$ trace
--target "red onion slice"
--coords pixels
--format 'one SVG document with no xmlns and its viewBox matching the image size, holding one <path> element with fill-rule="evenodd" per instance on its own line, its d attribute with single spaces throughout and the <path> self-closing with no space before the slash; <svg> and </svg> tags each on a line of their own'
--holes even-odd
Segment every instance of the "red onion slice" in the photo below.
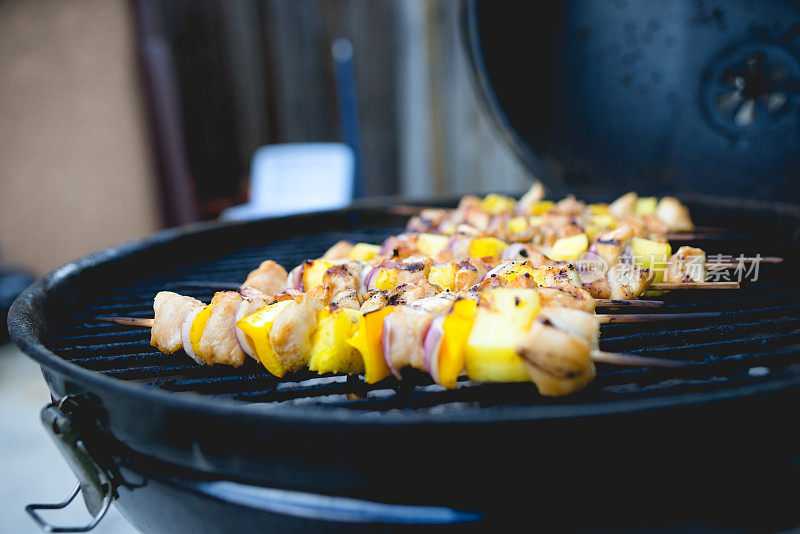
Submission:
<svg viewBox="0 0 800 534">
<path fill-rule="evenodd" d="M 198 364 L 204 365 L 207 363 L 199 357 L 195 352 L 192 347 L 190 334 L 192 325 L 197 316 L 205 307 L 197 307 L 189 310 L 186 315 L 181 325 L 181 340 L 185 353 Z"/>
<path fill-rule="evenodd" d="M 384 360 L 390 372 L 395 378 L 400 379 L 402 374 L 393 366 L 391 355 L 391 335 L 392 313 L 390 313 L 383 319 L 383 328 L 381 338 L 381 343 Z"/>
<path fill-rule="evenodd" d="M 305 261 L 290 271 L 288 276 L 286 285 L 287 289 L 295 289 L 300 291 L 304 291 L 303 275 L 305 267 Z"/>
<path fill-rule="evenodd" d="M 446 316 L 440 316 L 433 319 L 424 338 L 423 347 L 423 359 L 425 368 L 431 376 L 435 383 L 439 383 L 439 354 L 444 333 L 443 330 L 443 323 Z"/>
<path fill-rule="evenodd" d="M 237 341 L 243 352 L 258 362 L 258 358 L 255 353 L 254 347 L 248 342 L 247 337 L 243 331 L 238 327 L 237 323 L 244 318 L 247 307 L 245 303 L 241 303 L 234 318 L 234 325 Z"/>
</svg>

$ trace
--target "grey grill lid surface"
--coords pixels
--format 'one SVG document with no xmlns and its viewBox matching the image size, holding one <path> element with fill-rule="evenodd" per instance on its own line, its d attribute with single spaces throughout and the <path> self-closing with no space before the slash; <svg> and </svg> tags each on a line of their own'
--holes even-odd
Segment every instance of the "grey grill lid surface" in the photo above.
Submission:
<svg viewBox="0 0 800 534">
<path fill-rule="evenodd" d="M 463 0 L 463 34 L 475 78 L 484 102 L 511 146 L 545 183 L 560 192 L 622 192 L 633 189 L 646 193 L 694 193 L 800 202 L 800 5 L 791 0 L 708 2 L 653 2 L 641 0 L 585 0 L 515 3 L 480 0 Z"/>
</svg>

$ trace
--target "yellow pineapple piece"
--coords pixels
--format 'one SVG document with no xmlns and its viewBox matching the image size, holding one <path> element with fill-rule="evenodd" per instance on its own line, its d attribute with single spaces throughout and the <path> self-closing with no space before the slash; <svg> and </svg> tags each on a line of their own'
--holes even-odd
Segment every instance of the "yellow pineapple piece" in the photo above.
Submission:
<svg viewBox="0 0 800 534">
<path fill-rule="evenodd" d="M 475 320 L 476 302 L 470 299 L 463 299 L 454 303 L 453 310 L 445 319 L 443 323 L 443 335 L 439 355 L 439 384 L 451 389 L 456 387 L 457 378 L 464 368 L 465 347 Z"/>
<path fill-rule="evenodd" d="M 334 263 L 324 260 L 315 260 L 306 262 L 302 277 L 305 291 L 307 291 L 321 285 L 323 280 L 323 276 L 327 269 L 331 267 Z"/>
<path fill-rule="evenodd" d="M 374 288 L 380 290 L 387 290 L 394 289 L 397 285 L 398 274 L 395 269 L 381 268 L 380 269 L 374 280 Z"/>
<path fill-rule="evenodd" d="M 520 233 L 525 231 L 528 227 L 528 220 L 524 217 L 518 216 L 510 219 L 507 224 L 507 229 L 509 233 L 514 234 Z"/>
<path fill-rule="evenodd" d="M 351 259 L 362 261 L 370 261 L 381 251 L 381 246 L 362 242 L 355 244 L 347 256 Z"/>
<path fill-rule="evenodd" d="M 293 301 L 285 300 L 267 306 L 245 317 L 236 323 L 246 336 L 247 340 L 254 349 L 259 360 L 270 373 L 281 378 L 285 374 L 286 369 L 276 355 L 270 342 L 270 332 L 274 322 L 280 312 Z"/>
<path fill-rule="evenodd" d="M 608 230 L 612 230 L 616 228 L 617 222 L 615 218 L 608 213 L 603 214 L 594 214 L 590 216 L 584 229 L 589 239 L 593 241 L 596 236 L 601 232 Z"/>
<path fill-rule="evenodd" d="M 360 311 L 347 308 L 338 308 L 332 311 L 325 309 L 321 310 L 318 315 L 318 325 L 313 338 L 311 355 L 308 366 L 310 370 L 320 373 L 335 373 L 356 374 L 363 373 L 364 369 L 363 359 L 357 349 L 346 342 L 356 333 L 361 315 Z"/>
<path fill-rule="evenodd" d="M 634 214 L 639 215 L 646 215 L 655 213 L 658 202 L 655 197 L 641 197 L 636 200 L 634 207 Z"/>
<path fill-rule="evenodd" d="M 480 258 L 489 256 L 490 257 L 499 257 L 507 246 L 505 242 L 499 239 L 492 237 L 474 238 L 469 247 L 469 256 Z"/>
<path fill-rule="evenodd" d="M 608 204 L 602 203 L 596 203 L 594 204 L 590 204 L 587 206 L 590 214 L 595 215 L 606 215 L 610 214 Z"/>
<path fill-rule="evenodd" d="M 494 215 L 511 212 L 515 211 L 516 204 L 516 200 L 510 197 L 496 194 L 489 194 L 482 200 L 482 209 L 488 213 Z"/>
<path fill-rule="evenodd" d="M 433 257 L 437 255 L 446 248 L 450 240 L 449 236 L 424 233 L 420 233 L 417 239 L 416 246 L 421 253 L 429 257 Z"/>
<path fill-rule="evenodd" d="M 517 289 L 499 288 L 484 292 L 465 348 L 465 364 L 469 378 L 475 380 L 493 382 L 509 382 L 530 381 L 530 377 L 521 358 L 516 354 L 515 350 L 539 312 L 540 304 L 537 291 L 532 289 Z"/>
<path fill-rule="evenodd" d="M 554 244 L 550 252 L 549 257 L 557 261 L 564 261 L 576 258 L 588 250 L 589 241 L 586 234 L 579 234 L 571 237 L 558 239 Z"/>
<path fill-rule="evenodd" d="M 631 247 L 634 257 L 634 262 L 637 267 L 651 269 L 655 274 L 654 283 L 658 283 L 663 282 L 667 259 L 672 255 L 670 243 L 661 242 L 635 237 L 634 237 L 631 243 Z"/>
<path fill-rule="evenodd" d="M 454 290 L 456 269 L 454 262 L 446 262 L 448 263 L 435 264 L 431 266 L 428 277 L 428 281 L 444 290 Z"/>
<path fill-rule="evenodd" d="M 531 207 L 530 214 L 534 216 L 538 216 L 542 215 L 548 211 L 554 206 L 554 202 L 549 200 L 543 200 L 534 203 Z"/>
<path fill-rule="evenodd" d="M 364 367 L 364 381 L 371 384 L 377 382 L 388 376 L 390 372 L 383 356 L 381 341 L 383 329 L 383 322 L 386 316 L 394 310 L 394 306 L 388 306 L 379 310 L 360 316 L 355 334 L 345 341 L 357 350 L 361 355 Z"/>
</svg>

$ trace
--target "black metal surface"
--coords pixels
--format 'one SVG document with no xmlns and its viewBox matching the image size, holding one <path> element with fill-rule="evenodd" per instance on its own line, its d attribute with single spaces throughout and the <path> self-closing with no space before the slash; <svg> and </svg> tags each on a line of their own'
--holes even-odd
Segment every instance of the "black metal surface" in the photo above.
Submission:
<svg viewBox="0 0 800 534">
<path fill-rule="evenodd" d="M 485 0 L 464 0 L 464 27 L 466 44 L 482 96 L 508 142 L 548 185 L 582 191 L 612 188 L 622 192 L 632 189 L 651 194 L 699 192 L 718 195 L 800 201 L 800 161 L 796 148 L 800 142 L 800 6 L 794 0 L 659 2 L 644 0 L 562 0 L 550 2 L 514 3 Z"/>
<path fill-rule="evenodd" d="M 682 370 L 600 369 L 600 377 L 583 393 L 559 399 L 542 399 L 529 384 L 464 384 L 452 393 L 433 386 L 401 387 L 389 380 L 371 387 L 351 379 L 298 374 L 279 382 L 251 363 L 239 369 L 195 366 L 184 354 L 162 355 L 148 346 L 146 331 L 91 321 L 91 317 L 104 314 L 149 316 L 153 293 L 176 282 L 204 280 L 238 281 L 266 255 L 287 264 L 318 254 L 341 237 L 373 241 L 401 226 L 405 219 L 384 209 L 361 209 L 221 226 L 209 225 L 169 232 L 71 264 L 30 288 L 14 305 L 10 325 L 15 341 L 41 365 L 54 397 L 70 393 L 84 399 L 105 436 L 93 450 L 140 461 L 160 472 L 183 469 L 194 476 L 406 504 L 434 504 L 468 510 L 480 509 L 493 517 L 509 517 L 509 507 L 523 511 L 527 495 L 511 490 L 534 479 L 541 483 L 529 491 L 547 509 L 568 513 L 558 495 L 571 494 L 594 514 L 603 513 L 601 480 L 625 480 L 626 490 L 608 499 L 629 498 L 638 511 L 625 519 L 636 524 L 646 520 L 668 491 L 696 482 L 685 494 L 697 498 L 711 491 L 725 496 L 680 507 L 675 521 L 706 521 L 745 496 L 741 486 L 764 487 L 763 477 L 797 458 L 800 444 L 789 419 L 800 392 L 800 320 L 796 307 L 800 289 L 795 272 L 800 211 L 793 206 L 731 204 L 719 200 L 692 205 L 702 224 L 734 223 L 757 238 L 702 243 L 702 247 L 721 252 L 785 256 L 787 264 L 763 269 L 760 281 L 738 292 L 674 293 L 663 312 L 728 309 L 731 316 L 704 324 L 609 325 L 603 329 L 603 348 L 690 360 L 695 364 Z M 797 493 L 774 495 L 772 490 L 754 496 L 771 509 L 770 522 L 783 526 L 797 519 L 780 511 L 785 499 Z M 728 522 L 752 521 L 742 509 L 742 517 L 728 515 Z M 208 298 L 211 292 L 193 289 L 186 292 Z M 345 393 L 366 393 L 366 398 L 348 399 Z M 600 515 L 574 517 L 579 524 Z M 131 514 L 143 513 L 132 504 Z"/>
</svg>

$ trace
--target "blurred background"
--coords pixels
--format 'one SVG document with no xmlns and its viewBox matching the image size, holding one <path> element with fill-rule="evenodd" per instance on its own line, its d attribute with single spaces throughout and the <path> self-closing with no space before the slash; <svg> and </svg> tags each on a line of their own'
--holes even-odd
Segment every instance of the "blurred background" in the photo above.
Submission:
<svg viewBox="0 0 800 534">
<path fill-rule="evenodd" d="M 14 296 L 34 278 L 83 255 L 178 224 L 215 218 L 229 208 L 247 201 L 256 150 L 265 145 L 311 143 L 299 156 L 319 155 L 322 170 L 340 164 L 343 176 L 357 177 L 355 196 L 397 195 L 420 196 L 476 190 L 522 190 L 530 180 L 479 105 L 458 35 L 458 3 L 454 0 L 169 0 L 0 0 L 0 275 L 0 310 L 6 310 Z M 0 507 L 0 532 L 39 532 L 22 508 L 28 502 L 61 500 L 74 485 L 74 476 L 41 428 L 38 413 L 49 397 L 37 367 L 10 344 L 0 346 Z M 262 152 L 257 160 L 265 189 L 276 190 L 269 173 L 285 154 Z M 98 532 L 133 532 L 113 508 Z M 332 182 L 318 201 L 338 202 L 347 179 Z M 58 515 L 58 521 L 79 524 L 88 517 L 80 505 Z M 284 203 L 297 191 L 281 189 Z M 3 315 L 0 340 L 6 337 Z"/>
<path fill-rule="evenodd" d="M 458 36 L 458 3 L 454 0 L 242 0 L 231 2 L 216 0 L 74 0 L 5 0 L 0 3 L 0 246 L 3 261 L 23 265 L 38 275 L 104 246 L 145 235 L 164 226 L 217 217 L 226 208 L 246 201 L 252 160 L 258 147 L 279 143 L 342 142 L 361 154 L 358 171 L 365 195 L 427 195 L 491 189 L 521 191 L 530 180 L 481 110 Z M 344 63 L 337 69 L 332 45 L 341 35 Z"/>
</svg>

